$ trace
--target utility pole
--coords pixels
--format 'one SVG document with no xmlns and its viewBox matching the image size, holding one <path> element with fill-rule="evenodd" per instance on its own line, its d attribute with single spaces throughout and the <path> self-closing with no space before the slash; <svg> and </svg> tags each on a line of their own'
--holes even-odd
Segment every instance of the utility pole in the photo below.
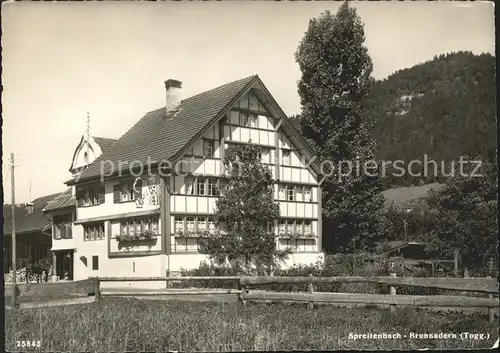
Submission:
<svg viewBox="0 0 500 353">
<path fill-rule="evenodd" d="M 13 282 L 13 288 L 11 300 L 12 300 L 11 304 L 12 308 L 15 308 L 17 303 L 16 297 L 17 295 L 17 285 L 16 250 L 16 239 L 15 216 L 15 210 L 16 206 L 15 199 L 15 179 L 14 172 L 15 168 L 14 159 L 14 153 L 11 153 L 11 187 L 12 209 L 12 231 L 11 235 L 12 249 L 12 260 Z"/>
</svg>

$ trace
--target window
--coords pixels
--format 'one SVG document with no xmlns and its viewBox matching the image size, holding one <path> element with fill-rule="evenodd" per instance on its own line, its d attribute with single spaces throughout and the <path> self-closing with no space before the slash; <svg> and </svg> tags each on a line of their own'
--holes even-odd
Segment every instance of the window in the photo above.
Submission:
<svg viewBox="0 0 500 353">
<path fill-rule="evenodd" d="M 159 228 L 159 224 L 158 219 L 154 218 L 150 218 L 152 219 L 147 219 L 145 224 L 147 228 L 146 229 L 150 231 L 154 234 L 158 234 L 160 233 Z"/>
<path fill-rule="evenodd" d="M 286 188 L 286 200 L 289 201 L 294 201 L 295 199 L 295 187 L 292 185 L 287 185 Z"/>
<path fill-rule="evenodd" d="M 285 220 L 281 220 L 279 221 L 278 232 L 279 234 L 283 234 L 286 233 L 286 222 Z"/>
<path fill-rule="evenodd" d="M 205 231 L 207 226 L 207 221 L 206 223 L 207 218 L 205 217 L 197 217 L 197 225 L 198 231 Z"/>
<path fill-rule="evenodd" d="M 121 201 L 123 202 L 130 201 L 134 200 L 134 196 L 133 185 L 132 183 L 125 183 L 121 185 L 122 189 L 121 190 L 122 194 Z"/>
<path fill-rule="evenodd" d="M 311 197 L 312 193 L 311 195 L 311 187 L 304 187 L 304 201 L 309 202 L 311 202 L 312 198 Z"/>
<path fill-rule="evenodd" d="M 208 219 L 208 228 L 210 233 L 215 233 L 216 229 L 215 222 L 215 218 L 212 216 L 211 215 Z"/>
<path fill-rule="evenodd" d="M 197 178 L 197 194 L 200 195 L 205 195 L 205 178 Z"/>
<path fill-rule="evenodd" d="M 104 223 L 90 223 L 92 224 L 87 224 L 83 225 L 84 235 L 84 240 L 99 240 L 104 239 Z"/>
<path fill-rule="evenodd" d="M 295 193 L 295 200 L 298 201 L 304 201 L 303 192 L 303 187 L 299 186 L 296 186 Z"/>
<path fill-rule="evenodd" d="M 304 234 L 311 234 L 312 232 L 311 222 L 312 223 L 310 220 L 304 220 Z"/>
<path fill-rule="evenodd" d="M 195 217 L 186 217 L 186 223 L 187 231 L 195 231 Z"/>
<path fill-rule="evenodd" d="M 213 158 L 215 153 L 215 142 L 211 140 L 203 140 L 203 155 L 204 157 Z"/>
<path fill-rule="evenodd" d="M 133 218 L 125 219 L 121 221 L 120 229 L 121 235 L 139 235 L 146 231 L 150 231 L 155 234 L 159 234 L 159 221 L 158 217 L 148 217 L 146 218 Z"/>
<path fill-rule="evenodd" d="M 129 180 L 113 186 L 113 202 L 116 203 L 126 202 L 133 201 L 139 199 L 142 195 L 142 180 L 140 179 L 136 181 L 134 180 Z M 135 184 L 135 191 L 134 188 L 134 182 Z"/>
<path fill-rule="evenodd" d="M 185 188 L 185 193 L 188 195 L 193 195 L 195 194 L 194 187 L 194 183 L 192 178 L 190 177 L 186 177 Z"/>
<path fill-rule="evenodd" d="M 136 233 L 138 226 L 133 220 L 127 222 L 127 234 L 131 235 Z"/>
<path fill-rule="evenodd" d="M 269 160 L 269 154 L 270 150 L 265 148 L 261 150 L 261 159 L 262 163 L 270 163 Z"/>
<path fill-rule="evenodd" d="M 299 219 L 295 220 L 288 219 L 290 220 L 279 220 L 278 234 L 283 234 L 296 233 L 304 235 L 308 235 L 313 233 L 312 230 L 312 220 L 303 220 Z"/>
<path fill-rule="evenodd" d="M 239 125 L 242 126 L 247 126 L 248 122 L 248 119 L 246 113 L 240 112 L 239 117 Z"/>
<path fill-rule="evenodd" d="M 53 220 L 54 230 L 54 239 L 71 239 L 72 237 L 72 214 L 68 214 L 64 215 L 54 216 Z"/>
<path fill-rule="evenodd" d="M 91 189 L 87 189 L 86 192 L 86 200 L 89 205 L 94 205 L 98 204 L 98 200 L 99 194 L 97 189 L 93 188 Z"/>
<path fill-rule="evenodd" d="M 253 128 L 257 128 L 258 127 L 257 125 L 258 123 L 257 116 L 253 114 L 249 114 L 248 119 L 248 126 Z"/>
<path fill-rule="evenodd" d="M 282 150 L 282 164 L 286 166 L 290 165 L 290 151 L 284 150 Z"/>
<path fill-rule="evenodd" d="M 279 188 L 279 199 L 281 200 L 285 200 L 286 198 L 286 186 L 282 185 L 280 185 Z"/>
<path fill-rule="evenodd" d="M 217 182 L 217 180 L 213 178 L 208 178 L 208 195 L 213 196 L 214 196 L 218 195 Z"/>
<path fill-rule="evenodd" d="M 219 181 L 217 189 L 219 195 L 224 195 L 227 191 L 229 187 L 228 183 L 225 181 Z"/>
<path fill-rule="evenodd" d="M 183 232 L 184 230 L 184 221 L 183 217 L 179 216 L 176 216 L 175 219 L 175 232 Z"/>
<path fill-rule="evenodd" d="M 93 185 L 86 187 L 82 188 L 78 188 L 76 192 L 76 196 L 78 207 L 84 207 L 97 205 L 105 203 L 105 189 L 104 185 Z"/>
<path fill-rule="evenodd" d="M 215 222 L 213 217 L 203 216 L 186 216 L 188 217 L 180 216 L 175 216 L 175 233 L 183 233 L 185 229 L 190 232 L 201 231 L 206 231 L 208 226 L 208 231 L 215 231 Z M 208 219 L 208 224 L 206 223 Z"/>
<path fill-rule="evenodd" d="M 98 256 L 95 256 L 95 254 L 92 258 L 92 269 L 94 270 L 98 270 L 99 268 L 99 261 Z"/>
</svg>

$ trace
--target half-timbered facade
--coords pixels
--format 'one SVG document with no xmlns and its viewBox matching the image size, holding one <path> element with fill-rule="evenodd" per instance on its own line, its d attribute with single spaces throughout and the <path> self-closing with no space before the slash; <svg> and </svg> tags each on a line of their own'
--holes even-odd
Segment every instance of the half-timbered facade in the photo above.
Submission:
<svg viewBox="0 0 500 353">
<path fill-rule="evenodd" d="M 183 100 L 179 99 L 182 84 L 174 79 L 166 82 L 167 107 L 146 114 L 140 121 L 85 168 L 76 168 L 73 179 L 68 181 L 77 204 L 73 218 L 72 243 L 65 246 L 74 248 L 74 278 L 85 278 L 91 276 L 159 276 L 185 269 L 197 267 L 206 257 L 197 250 L 201 235 L 217 231 L 214 215 L 216 201 L 223 189 L 220 184 L 221 176 L 225 173 L 223 162 L 225 152 L 231 144 L 252 144 L 262 147 L 262 163 L 269 165 L 275 181 L 274 198 L 280 206 L 280 218 L 275 221 L 276 246 L 281 248 L 292 247 L 294 251 L 287 264 L 315 262 L 321 254 L 321 192 L 318 182 L 318 170 L 311 151 L 263 84 L 259 77 L 255 75 L 214 89 Z"/>
</svg>

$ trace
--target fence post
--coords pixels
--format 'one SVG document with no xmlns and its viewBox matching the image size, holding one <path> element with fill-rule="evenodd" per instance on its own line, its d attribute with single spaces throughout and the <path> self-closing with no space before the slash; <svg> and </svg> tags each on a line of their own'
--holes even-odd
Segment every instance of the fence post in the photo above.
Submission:
<svg viewBox="0 0 500 353">
<path fill-rule="evenodd" d="M 314 303 L 312 299 L 312 296 L 314 291 L 314 287 L 312 282 L 308 284 L 308 293 L 310 294 L 311 298 L 311 299 L 308 304 L 308 307 L 311 311 L 314 307 Z M 309 274 L 309 278 L 312 278 L 312 274 Z"/>
<path fill-rule="evenodd" d="M 242 304 L 245 305 L 246 303 L 246 301 L 244 297 L 245 294 L 248 293 L 246 286 L 242 285 L 241 282 L 241 277 L 239 280 L 239 287 L 241 290 L 238 297 Z"/>
<path fill-rule="evenodd" d="M 488 311 L 489 322 L 492 323 L 494 322 L 494 308 L 490 307 L 489 306 Z M 488 294 L 488 298 L 493 298 L 493 296 L 492 294 Z M 487 276 L 487 278 L 491 278 L 491 276 Z"/>
<path fill-rule="evenodd" d="M 468 278 L 469 276 L 469 272 L 467 267 L 464 267 L 463 278 Z M 460 295 L 465 296 L 467 295 L 467 291 L 462 291 L 461 290 Z"/>
<path fill-rule="evenodd" d="M 11 296 L 12 294 L 11 301 L 11 307 L 13 308 L 17 308 L 19 304 L 18 295 L 19 297 L 18 284 L 19 283 L 15 282 L 12 285 L 12 291 Z"/>
<path fill-rule="evenodd" d="M 456 249 L 454 251 L 454 273 L 456 277 L 458 274 L 458 265 L 459 251 L 460 250 Z"/>
<path fill-rule="evenodd" d="M 95 298 L 95 302 L 99 303 L 100 301 L 100 282 L 99 277 L 94 277 L 94 288 Z"/>
<path fill-rule="evenodd" d="M 390 286 L 390 294 L 391 296 L 395 296 L 396 294 L 396 287 L 394 286 Z M 395 305 L 391 304 L 390 307 L 390 311 L 391 313 L 395 313 Z M 396 273 L 389 273 L 390 277 L 397 277 Z"/>
<path fill-rule="evenodd" d="M 464 268 L 464 272 L 463 276 L 464 278 L 468 278 L 469 276 L 469 272 L 467 267 Z"/>
</svg>

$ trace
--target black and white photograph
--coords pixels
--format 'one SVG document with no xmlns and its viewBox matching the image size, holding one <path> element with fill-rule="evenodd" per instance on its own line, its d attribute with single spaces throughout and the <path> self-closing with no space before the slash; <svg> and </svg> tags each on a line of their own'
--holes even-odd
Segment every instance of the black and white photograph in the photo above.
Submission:
<svg viewBox="0 0 500 353">
<path fill-rule="evenodd" d="M 3 269 L 5 350 L 11 352 L 206 352 L 376 350 L 491 349 L 499 347 L 497 108 L 494 2 L 482 1 L 263 1 L 78 1 L 52 2 L 10 1 L 2 3 L 2 103 Z"/>
</svg>

